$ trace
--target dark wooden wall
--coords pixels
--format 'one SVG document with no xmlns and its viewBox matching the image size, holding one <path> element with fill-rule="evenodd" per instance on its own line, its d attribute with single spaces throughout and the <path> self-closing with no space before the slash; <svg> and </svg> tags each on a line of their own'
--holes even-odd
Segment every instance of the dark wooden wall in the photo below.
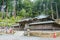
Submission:
<svg viewBox="0 0 60 40">
<path fill-rule="evenodd" d="M 30 28 L 32 30 L 58 30 L 59 29 L 60 31 L 60 26 L 59 26 L 56 24 L 42 24 L 38 25 L 31 25 Z"/>
</svg>

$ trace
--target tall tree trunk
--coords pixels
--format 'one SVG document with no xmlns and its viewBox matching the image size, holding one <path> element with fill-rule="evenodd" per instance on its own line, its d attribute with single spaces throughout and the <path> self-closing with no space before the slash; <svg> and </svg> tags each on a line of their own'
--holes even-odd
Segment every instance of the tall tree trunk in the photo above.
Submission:
<svg viewBox="0 0 60 40">
<path fill-rule="evenodd" d="M 56 10 L 57 20 L 59 17 L 58 13 L 57 2 L 56 4 Z"/>
<path fill-rule="evenodd" d="M 52 2 L 51 4 L 51 10 L 52 14 L 50 15 L 52 15 L 52 19 L 54 19 L 54 17 L 53 13 L 54 15 L 53 11 Z"/>
<path fill-rule="evenodd" d="M 13 13 L 13 15 L 16 19 L 16 11 L 14 6 Z"/>
<path fill-rule="evenodd" d="M 4 17 L 4 13 L 3 15 L 4 11 L 3 6 L 4 4 L 4 0 L 2 0 L 2 9 L 1 7 L 2 15 L 2 20 Z"/>
<path fill-rule="evenodd" d="M 14 2 L 13 5 L 13 15 L 16 19 L 16 0 L 12 1 Z"/>
<path fill-rule="evenodd" d="M 6 17 L 8 18 L 9 17 L 8 14 L 8 6 L 6 9 Z"/>
</svg>

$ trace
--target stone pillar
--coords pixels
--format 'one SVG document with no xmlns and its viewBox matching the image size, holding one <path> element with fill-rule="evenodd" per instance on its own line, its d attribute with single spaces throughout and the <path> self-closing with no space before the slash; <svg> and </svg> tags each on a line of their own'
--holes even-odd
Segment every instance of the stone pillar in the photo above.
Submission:
<svg viewBox="0 0 60 40">
<path fill-rule="evenodd" d="M 30 29 L 28 27 L 27 32 L 27 36 L 30 36 Z"/>
<path fill-rule="evenodd" d="M 26 24 L 25 25 L 24 32 L 25 30 L 24 34 L 26 35 L 27 33 L 27 36 L 30 36 L 30 31 L 29 26 L 30 25 Z"/>
</svg>

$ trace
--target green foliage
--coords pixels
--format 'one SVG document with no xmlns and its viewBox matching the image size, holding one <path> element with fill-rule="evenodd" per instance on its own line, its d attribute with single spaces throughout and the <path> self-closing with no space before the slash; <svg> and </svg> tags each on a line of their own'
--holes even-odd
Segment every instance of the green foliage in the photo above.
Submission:
<svg viewBox="0 0 60 40">
<path fill-rule="evenodd" d="M 6 26 L 10 27 L 11 26 L 21 19 L 21 17 L 17 16 L 16 18 L 12 17 L 9 19 L 8 18 L 2 19 L 1 17 L 0 22 L 0 26 L 1 26 L 5 27 Z"/>
<path fill-rule="evenodd" d="M 20 17 L 21 15 L 24 19 L 27 15 L 28 17 L 28 12 L 27 14 L 25 9 L 22 9 L 19 14 Z"/>
<path fill-rule="evenodd" d="M 25 17 L 26 15 L 26 10 L 24 9 L 23 8 L 20 12 L 21 16 Z"/>
<path fill-rule="evenodd" d="M 16 22 L 22 18 L 26 18 L 33 17 L 37 16 L 43 13 L 44 14 L 51 15 L 52 11 L 51 10 L 51 2 L 53 1 L 57 3 L 57 5 L 58 9 L 57 9 L 60 14 L 60 0 L 42 0 L 44 1 L 40 0 L 33 0 L 33 2 L 30 0 L 15 0 L 16 1 L 15 4 L 17 5 L 14 5 L 14 0 L 4 0 L 5 1 L 1 0 L 0 1 L 0 5 L 6 4 L 4 5 L 6 5 L 5 12 L 6 13 L 0 12 L 0 22 L 2 22 L 0 25 L 1 26 L 11 26 L 11 25 L 16 23 L 14 22 Z M 54 5 L 52 5 L 53 7 L 53 11 L 54 15 L 56 15 L 56 11 L 55 13 L 56 9 Z M 15 19 L 14 15 L 13 14 L 12 16 L 13 12 L 17 14 Z M 7 14 L 8 12 L 8 15 L 10 15 L 8 19 Z M 4 17 L 4 19 L 1 18 Z M 44 5 L 45 3 L 45 7 Z M 8 10 L 9 11 L 7 11 L 7 10 Z M 4 23 L 4 24 L 3 25 L 3 23 Z M 7 23 L 8 23 L 8 24 L 7 25 Z"/>
</svg>

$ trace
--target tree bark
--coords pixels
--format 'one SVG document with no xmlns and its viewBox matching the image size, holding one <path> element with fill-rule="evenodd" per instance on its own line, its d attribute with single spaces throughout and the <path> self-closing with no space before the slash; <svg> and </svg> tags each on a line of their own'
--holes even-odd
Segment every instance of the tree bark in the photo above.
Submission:
<svg viewBox="0 0 60 40">
<path fill-rule="evenodd" d="M 56 4 L 56 9 L 57 19 L 59 18 L 58 12 L 57 3 Z"/>
<path fill-rule="evenodd" d="M 9 17 L 8 14 L 8 6 L 6 9 L 6 17 L 8 18 Z"/>
<path fill-rule="evenodd" d="M 14 0 L 14 2 L 13 6 L 14 4 L 13 9 L 13 15 L 16 19 L 16 0 Z"/>
<path fill-rule="evenodd" d="M 54 15 L 53 11 L 52 2 L 51 4 L 51 10 L 52 14 L 50 15 L 52 15 L 52 19 L 54 19 L 54 17 L 53 13 Z"/>
</svg>

